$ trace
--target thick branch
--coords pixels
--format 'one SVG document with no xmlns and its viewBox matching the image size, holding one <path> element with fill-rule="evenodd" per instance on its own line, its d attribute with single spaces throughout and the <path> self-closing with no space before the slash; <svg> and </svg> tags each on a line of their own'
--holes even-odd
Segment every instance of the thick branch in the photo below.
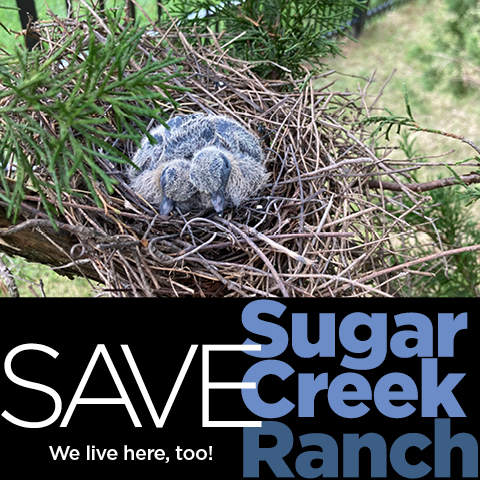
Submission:
<svg viewBox="0 0 480 480">
<path fill-rule="evenodd" d="M 433 181 L 421 183 L 413 183 L 401 184 L 393 182 L 388 182 L 376 180 L 369 180 L 367 185 L 371 188 L 381 188 L 385 190 L 398 191 L 402 191 L 402 187 L 405 187 L 418 193 L 419 193 L 444 187 L 459 184 L 459 181 L 454 177 L 449 177 L 441 179 Z M 480 183 L 480 175 L 473 173 L 466 175 L 461 175 L 460 179 L 466 184 Z"/>
<path fill-rule="evenodd" d="M 86 227 L 69 225 L 57 222 L 58 230 L 55 230 L 48 219 L 28 219 L 16 225 L 12 224 L 11 219 L 6 217 L 6 209 L 0 203 L 0 252 L 4 252 L 8 255 L 18 255 L 31 262 L 36 262 L 55 267 L 71 264 L 58 272 L 71 278 L 82 274 L 95 281 L 101 281 L 95 268 L 89 263 L 83 263 L 80 268 L 74 261 L 70 253 L 74 246 L 82 242 L 93 240 L 94 244 L 100 239 L 98 232 Z M 19 218 L 23 218 L 20 213 Z"/>
</svg>

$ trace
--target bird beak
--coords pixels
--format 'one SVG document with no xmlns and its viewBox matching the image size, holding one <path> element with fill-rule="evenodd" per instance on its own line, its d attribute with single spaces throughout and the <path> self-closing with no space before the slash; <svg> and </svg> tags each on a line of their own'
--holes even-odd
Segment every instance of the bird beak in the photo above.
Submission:
<svg viewBox="0 0 480 480">
<path fill-rule="evenodd" d="M 175 207 L 175 202 L 171 199 L 165 196 L 164 196 L 160 205 L 159 210 L 160 215 L 168 215 L 172 212 Z"/>
<path fill-rule="evenodd" d="M 213 206 L 216 212 L 221 215 L 223 212 L 225 201 L 225 195 L 222 189 L 221 189 L 211 195 L 211 198 Z"/>
</svg>

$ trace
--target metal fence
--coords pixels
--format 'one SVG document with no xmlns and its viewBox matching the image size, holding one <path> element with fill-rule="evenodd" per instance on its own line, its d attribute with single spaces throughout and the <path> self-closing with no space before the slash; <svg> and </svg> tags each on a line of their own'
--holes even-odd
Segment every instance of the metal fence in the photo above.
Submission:
<svg viewBox="0 0 480 480">
<path fill-rule="evenodd" d="M 345 29 L 351 28 L 355 38 L 359 38 L 363 31 L 366 21 L 372 18 L 385 13 L 394 8 L 411 0 L 390 0 L 369 9 L 370 0 L 363 0 L 367 9 L 356 8 L 353 13 L 352 20 L 345 25 Z M 29 49 L 33 48 L 37 41 L 35 37 L 29 34 L 29 25 L 38 19 L 36 4 L 36 0 L 16 0 L 19 12 L 22 29 L 26 32 L 25 39 L 26 44 Z M 135 19 L 139 14 L 135 5 L 130 0 L 125 1 L 127 15 L 131 18 Z M 72 0 L 65 0 L 67 15 L 68 16 L 72 10 Z M 158 20 L 160 23 L 162 16 L 162 7 L 158 4 L 156 0 L 151 0 L 158 5 Z M 98 0 L 98 5 L 100 9 L 105 9 L 105 0 Z M 337 32 L 331 32 L 333 36 Z"/>
</svg>

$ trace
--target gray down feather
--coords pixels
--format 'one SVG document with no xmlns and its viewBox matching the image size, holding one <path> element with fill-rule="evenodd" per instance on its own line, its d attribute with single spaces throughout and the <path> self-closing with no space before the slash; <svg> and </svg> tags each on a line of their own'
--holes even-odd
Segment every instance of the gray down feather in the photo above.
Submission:
<svg viewBox="0 0 480 480">
<path fill-rule="evenodd" d="M 266 182 L 267 175 L 264 163 L 264 157 L 257 137 L 234 120 L 223 116 L 195 114 L 191 115 L 174 117 L 167 122 L 169 129 L 161 125 L 152 129 L 150 133 L 156 140 L 157 144 L 151 144 L 145 136 L 132 161 L 140 168 L 129 166 L 127 172 L 133 190 L 148 202 L 159 207 L 161 214 L 168 214 L 177 206 L 182 212 L 212 207 L 218 212 L 222 212 L 225 205 L 237 206 L 260 191 Z"/>
</svg>

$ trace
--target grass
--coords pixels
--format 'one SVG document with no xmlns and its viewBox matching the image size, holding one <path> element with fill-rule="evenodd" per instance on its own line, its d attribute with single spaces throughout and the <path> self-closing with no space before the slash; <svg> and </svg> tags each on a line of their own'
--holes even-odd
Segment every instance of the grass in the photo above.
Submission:
<svg viewBox="0 0 480 480">
<path fill-rule="evenodd" d="M 47 266 L 35 263 L 30 263 L 20 257 L 10 257 L 2 256 L 3 260 L 14 276 L 20 297 L 42 297 L 44 292 L 47 297 L 87 297 L 92 296 L 92 288 L 86 279 L 82 278 L 76 278 L 71 280 L 64 276 L 59 275 Z M 0 298 L 9 295 L 2 290 L 2 281 L 0 278 Z M 43 283 L 42 288 L 40 286 L 40 281 Z"/>
<path fill-rule="evenodd" d="M 413 54 L 415 45 L 431 46 L 431 30 L 441 24 L 443 13 L 441 0 L 417 0 L 406 4 L 368 23 L 364 32 L 358 42 L 347 41 L 342 50 L 345 58 L 337 57 L 328 61 L 328 67 L 344 74 L 338 77 L 334 88 L 342 91 L 346 90 L 355 91 L 365 88 L 366 80 L 375 72 L 375 82 L 367 91 L 375 98 L 391 74 L 395 71 L 377 106 L 385 107 L 397 115 L 406 116 L 403 95 L 403 84 L 406 84 L 414 117 L 422 127 L 437 129 L 463 136 L 480 145 L 480 112 L 478 108 L 480 100 L 480 92 L 461 98 L 457 98 L 450 94 L 440 90 L 426 91 L 423 80 L 424 66 Z M 430 155 L 437 155 L 455 149 L 454 153 L 445 158 L 452 162 L 473 157 L 475 152 L 468 146 L 452 139 L 426 133 L 418 133 L 417 149 Z M 434 171 L 434 176 L 451 176 L 447 169 Z M 398 136 L 392 135 L 392 144 L 398 144 Z M 360 76 L 362 79 L 346 75 Z M 378 111 L 374 114 L 382 114 Z"/>
<path fill-rule="evenodd" d="M 16 38 L 16 34 L 19 33 L 22 29 L 18 13 L 13 9 L 17 8 L 16 0 L 2 0 L 0 10 L 0 23 L 15 33 L 9 34 L 2 28 L 0 28 L 0 47 L 4 48 L 7 52 L 13 48 L 15 44 L 23 41 L 21 37 Z M 60 17 L 65 16 L 67 12 L 65 0 L 36 0 L 35 2 L 38 18 L 43 20 L 49 18 L 48 14 L 48 10 L 50 10 Z M 137 2 L 152 20 L 157 20 L 158 16 L 158 10 L 156 1 L 152 0 L 138 0 Z M 106 8 L 124 7 L 124 0 L 105 0 Z M 70 2 L 76 10 L 78 8 L 85 9 L 78 0 Z M 139 11 L 138 19 L 140 24 L 147 23 L 147 19 L 143 19 Z M 163 2 L 167 6 L 172 2 Z M 92 0 L 88 0 L 88 3 L 92 4 Z M 2 9 L 1 7 L 8 7 L 8 9 Z"/>
</svg>

